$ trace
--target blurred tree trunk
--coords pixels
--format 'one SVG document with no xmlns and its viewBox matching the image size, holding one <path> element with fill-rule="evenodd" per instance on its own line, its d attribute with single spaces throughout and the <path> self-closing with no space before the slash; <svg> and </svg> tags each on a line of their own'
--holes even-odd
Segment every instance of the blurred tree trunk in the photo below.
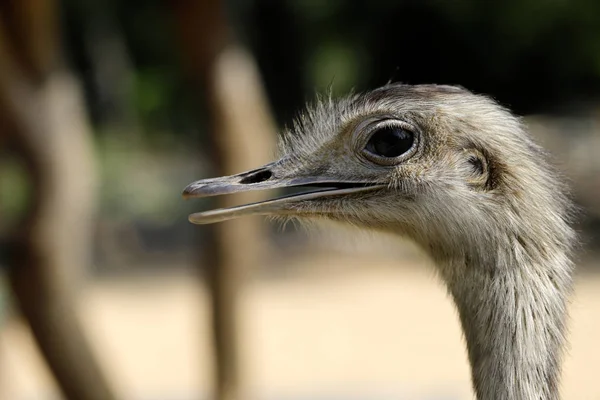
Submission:
<svg viewBox="0 0 600 400">
<path fill-rule="evenodd" d="M 208 148 L 218 175 L 229 175 L 259 166 L 271 159 L 275 134 L 275 130 L 258 71 L 252 56 L 233 39 L 231 28 L 225 14 L 223 0 L 179 0 L 173 2 L 185 66 L 190 77 L 205 96 L 205 101 L 209 109 L 211 131 Z M 238 337 L 237 298 L 242 272 L 251 270 L 259 262 L 267 239 L 259 218 L 245 218 L 205 227 L 210 230 L 210 243 L 204 243 L 204 257 L 202 265 L 206 267 L 207 281 L 212 299 L 212 318 L 216 368 L 215 373 L 215 398 L 219 400 L 245 399 L 240 388 Z M 254 192 L 237 196 L 237 204 L 261 200 L 265 194 Z M 218 207 L 228 207 L 233 205 L 230 197 L 218 198 Z"/>
<path fill-rule="evenodd" d="M 83 266 L 89 261 L 92 216 L 95 200 L 95 175 L 91 142 L 82 100 L 77 84 L 61 63 L 57 18 L 58 6 L 54 1 L 19 0 L 0 3 L 0 126 L 7 140 L 27 171 L 31 194 L 25 215 L 9 239 L 9 278 L 18 306 L 30 326 L 39 347 L 66 398 L 70 400 L 110 400 L 115 398 L 91 351 L 76 314 L 75 287 Z"/>
</svg>

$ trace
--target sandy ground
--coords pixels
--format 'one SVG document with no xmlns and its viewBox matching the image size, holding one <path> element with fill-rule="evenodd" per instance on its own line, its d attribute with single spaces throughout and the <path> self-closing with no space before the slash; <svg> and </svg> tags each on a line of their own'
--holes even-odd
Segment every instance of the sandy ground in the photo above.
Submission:
<svg viewBox="0 0 600 400">
<path fill-rule="evenodd" d="M 455 312 L 442 287 L 422 265 L 378 265 L 375 269 L 365 259 L 332 257 L 307 262 L 311 271 L 326 267 L 322 273 L 248 282 L 241 295 L 241 332 L 242 364 L 245 398 L 260 399 L 472 399 L 468 366 Z M 79 308 L 100 359 L 126 399 L 180 399 L 207 398 L 212 370 L 207 320 L 208 316 L 206 291 L 198 281 L 186 275 L 95 283 L 83 291 Z M 599 368 L 600 362 L 600 275 L 582 274 L 578 276 L 576 294 L 572 307 L 571 346 L 564 369 L 563 392 L 565 399 L 600 400 Z M 60 398 L 32 343 L 29 333 L 19 320 L 10 319 L 0 333 L 1 400 L 39 400 Z"/>
</svg>

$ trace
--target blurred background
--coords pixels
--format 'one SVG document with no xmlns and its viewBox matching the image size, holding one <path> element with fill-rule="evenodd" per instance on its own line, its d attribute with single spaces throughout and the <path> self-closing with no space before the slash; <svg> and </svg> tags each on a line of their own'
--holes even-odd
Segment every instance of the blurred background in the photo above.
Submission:
<svg viewBox="0 0 600 400">
<path fill-rule="evenodd" d="M 375 88 L 389 81 L 459 84 L 476 92 L 489 94 L 522 116 L 538 140 L 549 149 L 571 183 L 581 213 L 577 227 L 582 236 L 571 316 L 570 346 L 563 374 L 563 397 L 574 399 L 600 399 L 596 370 L 600 362 L 600 156 L 600 3 L 593 0 L 421 1 L 351 0 L 174 0 L 170 1 L 6 0 L 0 3 L 0 398 L 9 400 L 214 399 L 409 399 L 448 400 L 472 398 L 468 365 L 456 313 L 441 284 L 435 279 L 430 261 L 409 243 L 392 244 L 390 238 L 364 238 L 338 229 L 313 235 L 253 218 L 205 227 L 188 224 L 187 214 L 211 207 L 256 200 L 256 194 L 213 201 L 182 201 L 180 191 L 194 179 L 244 171 L 274 158 L 278 133 L 307 101 L 331 87 L 334 96 Z"/>
</svg>

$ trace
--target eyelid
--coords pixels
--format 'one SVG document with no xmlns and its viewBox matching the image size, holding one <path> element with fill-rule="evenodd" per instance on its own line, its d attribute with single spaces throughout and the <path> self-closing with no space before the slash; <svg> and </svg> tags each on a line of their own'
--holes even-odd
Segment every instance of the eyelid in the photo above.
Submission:
<svg viewBox="0 0 600 400">
<path fill-rule="evenodd" d="M 372 124 L 369 128 L 369 135 L 374 131 L 372 130 L 380 129 L 386 127 L 396 127 L 398 126 L 409 131 L 413 132 L 414 128 L 409 124 L 401 120 L 395 119 L 384 119 Z"/>
<path fill-rule="evenodd" d="M 358 145 L 360 148 L 365 147 L 374 131 L 383 127 L 392 126 L 399 126 L 402 128 L 412 132 L 416 137 L 417 133 L 416 129 L 410 124 L 393 116 L 386 115 L 369 118 L 363 121 L 355 128 L 359 141 Z"/>
</svg>

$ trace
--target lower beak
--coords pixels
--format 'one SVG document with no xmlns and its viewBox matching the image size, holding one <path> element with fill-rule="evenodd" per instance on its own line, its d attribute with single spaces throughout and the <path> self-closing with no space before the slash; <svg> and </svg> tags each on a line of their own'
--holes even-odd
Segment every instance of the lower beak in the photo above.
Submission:
<svg viewBox="0 0 600 400">
<path fill-rule="evenodd" d="M 189 216 L 189 221 L 195 224 L 209 224 L 249 215 L 291 215 L 298 214 L 296 204 L 333 196 L 340 196 L 384 188 L 387 185 L 369 182 L 359 182 L 341 181 L 322 176 L 284 177 L 278 177 L 275 171 L 276 164 L 272 163 L 258 169 L 235 175 L 196 181 L 187 186 L 183 192 L 183 198 L 200 198 L 248 191 L 300 187 L 314 187 L 316 190 L 299 193 L 259 202 L 227 208 L 195 213 Z"/>
</svg>

